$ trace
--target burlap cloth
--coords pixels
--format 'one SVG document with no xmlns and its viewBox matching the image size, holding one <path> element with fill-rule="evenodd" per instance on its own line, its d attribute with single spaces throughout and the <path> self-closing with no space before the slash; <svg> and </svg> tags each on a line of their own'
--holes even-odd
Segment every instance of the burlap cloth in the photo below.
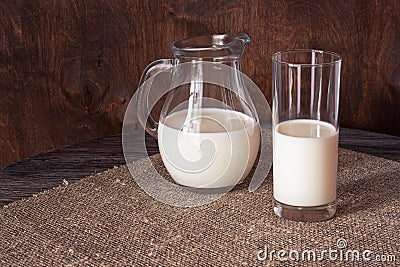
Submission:
<svg viewBox="0 0 400 267">
<path fill-rule="evenodd" d="M 310 265 L 321 266 L 340 265 L 344 266 L 365 265 L 400 265 L 400 190 L 399 186 L 400 163 L 341 149 L 339 157 L 338 208 L 337 214 L 332 220 L 318 223 L 299 223 L 278 218 L 273 214 L 271 174 L 257 192 L 249 193 L 245 183 L 211 204 L 194 208 L 177 208 L 156 201 L 135 184 L 126 166 L 117 167 L 69 185 L 63 185 L 34 197 L 13 203 L 0 210 L 0 266 L 193 266 L 215 266 Z M 345 252 L 349 250 L 360 253 L 359 261 L 349 253 L 346 261 Z M 146 168 L 140 168 L 141 162 L 137 162 L 139 171 L 136 175 L 147 175 Z M 153 158 L 155 165 L 163 166 L 158 155 Z M 361 254 L 365 252 L 370 261 L 365 262 Z M 332 254 L 321 255 L 322 251 L 330 249 Z M 279 250 L 286 251 L 279 259 L 277 254 Z M 311 254 L 310 249 L 317 253 L 315 257 Z"/>
</svg>

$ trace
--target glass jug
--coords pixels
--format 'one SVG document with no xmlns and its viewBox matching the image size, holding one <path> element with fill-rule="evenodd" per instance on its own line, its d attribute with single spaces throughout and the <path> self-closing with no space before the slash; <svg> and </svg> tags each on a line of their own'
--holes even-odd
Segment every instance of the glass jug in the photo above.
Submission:
<svg viewBox="0 0 400 267">
<path fill-rule="evenodd" d="M 241 62 L 244 49 L 251 39 L 244 33 L 234 34 L 203 36 L 180 40 L 172 44 L 174 59 L 163 59 L 153 62 L 145 69 L 140 82 L 139 95 L 136 103 L 138 112 L 145 114 L 145 121 L 141 121 L 149 134 L 158 139 L 159 150 L 164 164 L 173 179 L 180 185 L 197 188 L 220 188 L 231 187 L 243 181 L 250 171 L 257 157 L 260 144 L 260 128 L 257 114 L 246 87 L 241 71 Z M 159 94 L 161 90 L 166 96 L 158 121 L 154 117 L 148 104 L 155 101 L 152 97 Z M 150 79 L 155 79 L 149 84 L 145 84 Z"/>
</svg>

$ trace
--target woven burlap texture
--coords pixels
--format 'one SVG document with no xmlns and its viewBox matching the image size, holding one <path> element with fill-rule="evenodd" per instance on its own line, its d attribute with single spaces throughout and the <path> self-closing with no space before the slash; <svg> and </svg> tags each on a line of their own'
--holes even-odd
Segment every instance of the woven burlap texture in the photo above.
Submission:
<svg viewBox="0 0 400 267">
<path fill-rule="evenodd" d="M 346 150 L 339 149 L 338 191 L 338 211 L 334 218 L 326 222 L 310 223 L 300 223 L 278 218 L 273 214 L 272 195 L 272 180 L 271 173 L 258 191 L 249 193 L 245 183 L 213 203 L 195 208 L 178 208 L 158 202 L 144 192 L 134 181 L 126 166 L 116 167 L 69 185 L 63 185 L 28 199 L 12 203 L 0 210 L 0 266 L 252 266 L 275 265 L 293 266 L 304 265 L 324 266 L 339 265 L 358 265 L 379 266 L 380 262 L 364 262 L 361 256 L 357 263 L 351 261 L 355 259 L 340 257 L 340 252 L 370 250 L 369 258 L 375 260 L 376 255 L 395 255 L 400 265 L 399 241 L 400 231 L 400 163 Z M 300 258 L 304 250 L 313 250 L 319 253 L 325 249 L 338 250 L 337 259 L 326 256 L 320 261 L 316 258 Z M 265 258 L 273 250 L 285 250 L 287 259 L 289 251 L 298 251 L 300 259 L 296 261 L 296 254 L 284 262 L 274 254 Z M 148 159 L 136 163 L 137 175 L 148 175 Z M 165 174 L 159 155 L 152 158 L 153 164 Z M 386 262 L 385 266 L 397 266 L 395 262 Z"/>
</svg>

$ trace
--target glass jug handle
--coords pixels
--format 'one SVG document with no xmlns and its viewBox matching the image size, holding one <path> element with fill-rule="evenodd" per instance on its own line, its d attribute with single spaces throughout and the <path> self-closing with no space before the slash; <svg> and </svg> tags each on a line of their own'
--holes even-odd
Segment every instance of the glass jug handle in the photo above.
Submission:
<svg viewBox="0 0 400 267">
<path fill-rule="evenodd" d="M 150 113 L 152 107 L 148 106 L 150 94 L 150 90 L 151 86 L 142 86 L 148 79 L 154 76 L 160 72 L 172 67 L 173 65 L 173 59 L 159 59 L 149 64 L 144 70 L 141 77 L 139 84 L 139 91 L 140 89 L 137 106 L 142 115 L 141 118 L 146 117 L 142 123 L 146 131 L 154 138 L 158 138 L 157 130 L 158 124 L 152 117 Z"/>
</svg>

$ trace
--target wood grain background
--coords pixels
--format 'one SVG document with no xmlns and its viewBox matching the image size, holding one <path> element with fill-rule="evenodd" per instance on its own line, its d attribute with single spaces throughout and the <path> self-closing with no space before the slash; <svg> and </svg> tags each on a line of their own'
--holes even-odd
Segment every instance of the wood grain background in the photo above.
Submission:
<svg viewBox="0 0 400 267">
<path fill-rule="evenodd" d="M 0 0 L 0 168 L 32 155 L 61 146 L 111 134 L 120 133 L 124 112 L 131 97 L 135 91 L 142 71 L 152 60 L 171 57 L 170 43 L 186 37 L 216 33 L 234 33 L 244 31 L 253 39 L 246 49 L 243 64 L 243 71 L 255 81 L 263 91 L 267 99 L 271 101 L 271 55 L 277 51 L 296 48 L 312 48 L 335 51 L 343 56 L 342 80 L 340 103 L 340 126 L 368 130 L 400 136 L 400 4 L 399 0 L 383 1 L 362 1 L 250 0 L 246 1 L 232 0 L 219 1 L 173 0 L 156 1 L 122 0 L 16 0 L 12 1 Z"/>
</svg>

